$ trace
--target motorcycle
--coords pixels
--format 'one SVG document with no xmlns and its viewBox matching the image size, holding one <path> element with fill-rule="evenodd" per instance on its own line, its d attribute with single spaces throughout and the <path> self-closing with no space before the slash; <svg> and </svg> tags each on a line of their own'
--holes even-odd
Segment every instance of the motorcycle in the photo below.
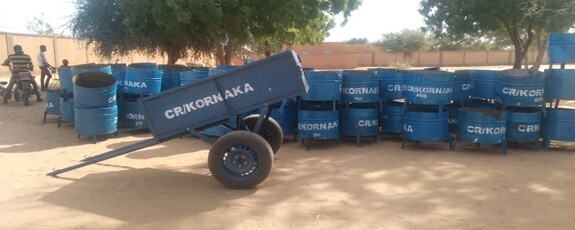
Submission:
<svg viewBox="0 0 575 230">
<path fill-rule="evenodd" d="M 34 88 L 33 90 L 32 82 L 34 77 L 30 71 L 25 71 L 27 72 L 21 72 L 16 75 L 14 91 L 14 99 L 18 102 L 21 98 L 25 106 L 30 104 L 30 97 L 33 93 Z"/>
<path fill-rule="evenodd" d="M 8 82 L 6 81 L 0 81 L 0 97 L 4 97 L 4 95 L 7 89 L 6 90 Z"/>
<path fill-rule="evenodd" d="M 21 99 L 24 103 L 24 105 L 30 105 L 30 97 L 35 90 L 37 90 L 33 87 L 34 77 L 32 71 L 25 71 L 17 74 L 16 73 L 13 91 L 14 100 L 18 103 Z M 10 94 L 7 91 L 6 82 L 1 82 L 0 87 L 0 96 L 7 97 L 5 96 Z M 11 72 L 13 66 L 6 62 L 1 64 L 3 66 L 8 66 Z M 39 98 L 37 98 L 38 101 L 43 101 Z M 10 99 L 10 95 L 9 97 L 4 99 Z"/>
</svg>

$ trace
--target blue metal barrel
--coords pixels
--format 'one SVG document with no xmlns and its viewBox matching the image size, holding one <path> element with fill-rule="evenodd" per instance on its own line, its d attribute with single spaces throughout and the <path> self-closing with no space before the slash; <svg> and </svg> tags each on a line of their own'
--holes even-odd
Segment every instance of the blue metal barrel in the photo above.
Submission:
<svg viewBox="0 0 575 230">
<path fill-rule="evenodd" d="M 465 103 L 467 106 L 472 108 L 491 109 L 497 109 L 497 105 L 496 105 L 490 101 L 489 101 L 485 99 L 474 98 Z"/>
<path fill-rule="evenodd" d="M 348 103 L 370 103 L 379 102 L 380 97 L 379 94 L 379 78 L 371 71 L 344 71 L 342 74 L 342 95 L 341 102 L 345 104 Z"/>
<path fill-rule="evenodd" d="M 309 88 L 308 93 L 301 95 L 301 100 L 310 101 L 340 101 L 342 96 L 341 92 L 342 86 L 342 73 L 338 71 L 304 71 Z"/>
<path fill-rule="evenodd" d="M 161 92 L 162 71 L 158 69 L 155 63 L 135 63 L 129 65 L 126 73 L 126 77 L 124 83 L 124 93 L 134 94 L 139 95 L 152 95 Z"/>
<path fill-rule="evenodd" d="M 505 142 L 507 117 L 507 112 L 498 110 L 473 108 L 463 108 L 459 110 L 458 131 L 457 129 L 458 134 L 457 138 L 460 140 L 476 143 L 486 143 L 497 144 Z"/>
<path fill-rule="evenodd" d="M 449 140 L 448 125 L 448 114 L 445 110 L 440 112 L 437 108 L 415 106 L 406 108 L 404 115 L 404 137 L 406 140 L 427 142 Z"/>
<path fill-rule="evenodd" d="M 566 141 L 575 141 L 575 110 L 573 109 L 557 108 L 559 109 L 547 109 L 547 113 L 543 120 L 543 128 L 542 133 L 544 138 L 549 140 Z"/>
<path fill-rule="evenodd" d="M 449 132 L 451 134 L 457 134 L 458 118 L 458 112 L 462 105 L 454 103 L 452 104 L 450 104 L 445 107 L 446 108 L 448 112 L 448 116 Z"/>
<path fill-rule="evenodd" d="M 64 87 L 61 88 L 62 92 L 67 94 L 72 93 L 73 93 L 74 84 L 73 83 L 73 77 L 81 73 L 90 72 L 99 72 L 109 74 L 111 74 L 111 66 L 107 64 L 100 64 L 88 63 L 90 64 L 86 64 L 76 65 L 71 67 L 71 77 L 68 81 L 68 79 L 62 79 L 60 80 L 65 82 L 60 84 Z M 70 87 L 71 85 L 71 88 L 67 88 Z"/>
<path fill-rule="evenodd" d="M 232 130 L 222 125 L 219 125 L 208 128 L 207 127 L 204 131 L 204 134 L 208 136 L 215 137 L 220 137 L 234 130 Z M 231 118 L 226 119 L 225 123 L 233 127 L 235 127 L 237 124 L 237 117 L 235 116 L 229 117 Z"/>
<path fill-rule="evenodd" d="M 382 99 L 386 100 L 390 100 L 403 99 L 405 96 L 406 84 L 405 71 L 393 70 L 387 70 L 385 71 L 377 71 L 376 73 L 380 78 L 380 95 Z"/>
<path fill-rule="evenodd" d="M 84 109 L 91 108 L 98 108 L 116 106 L 116 78 L 109 74 L 98 72 L 85 72 L 79 74 L 74 77 L 74 87 L 75 107 Z"/>
<path fill-rule="evenodd" d="M 161 91 L 164 91 L 181 85 L 181 74 L 191 69 L 183 65 L 160 65 L 159 67 L 162 72 Z"/>
<path fill-rule="evenodd" d="M 403 102 L 390 101 L 385 104 L 383 109 L 382 116 L 382 121 L 383 131 L 386 133 L 399 134 L 403 134 Z"/>
<path fill-rule="evenodd" d="M 282 129 L 284 136 L 296 134 L 297 130 L 297 107 L 293 99 L 288 99 L 284 101 L 281 107 L 273 109 L 270 114 L 270 117 L 277 121 Z"/>
<path fill-rule="evenodd" d="M 75 108 L 75 130 L 77 134 L 84 135 L 100 135 L 113 133 L 117 131 L 117 123 L 118 109 L 116 105 L 111 107 L 99 108 Z"/>
<path fill-rule="evenodd" d="M 195 68 L 190 71 L 186 71 L 181 73 L 180 75 L 180 79 L 181 85 L 184 85 L 199 81 L 200 80 L 209 76 L 209 68 L 205 68 L 201 67 L 203 68 Z"/>
<path fill-rule="evenodd" d="M 60 97 L 60 121 L 65 122 L 73 122 L 74 120 L 74 99 L 72 98 L 65 99 L 64 97 Z"/>
<path fill-rule="evenodd" d="M 122 110 L 118 116 L 122 120 L 122 124 L 129 128 L 134 129 L 146 129 L 146 120 L 143 109 L 140 106 L 137 101 L 133 100 L 126 100 L 122 102 L 123 107 Z"/>
<path fill-rule="evenodd" d="M 302 110 L 298 112 L 298 136 L 302 139 L 326 140 L 337 139 L 339 138 L 339 113 L 337 110 L 323 111 L 310 111 Z"/>
<path fill-rule="evenodd" d="M 540 108 L 508 108 L 508 115 L 506 135 L 506 140 L 514 142 L 538 142 L 540 137 L 541 123 L 542 117 L 542 113 Z"/>
<path fill-rule="evenodd" d="M 506 106 L 525 107 L 543 106 L 545 103 L 545 78 L 542 72 L 532 73 L 528 70 L 511 69 L 513 70 L 508 70 L 502 71 L 497 80 L 496 101 Z"/>
<path fill-rule="evenodd" d="M 113 73 L 112 72 L 111 66 L 108 64 L 96 64 L 91 63 L 87 64 L 83 64 L 79 65 L 71 66 L 71 72 L 72 76 L 75 76 L 81 73 L 88 72 L 99 72 L 109 74 Z"/>
<path fill-rule="evenodd" d="M 545 96 L 546 100 L 575 100 L 575 69 L 546 69 L 545 72 Z"/>
<path fill-rule="evenodd" d="M 117 94 L 119 95 L 123 93 L 123 84 L 125 79 L 126 73 L 126 69 L 127 67 L 125 63 L 120 63 L 118 64 L 111 64 L 111 71 L 112 69 L 111 75 L 115 77 L 116 79 L 117 90 Z"/>
<path fill-rule="evenodd" d="M 63 92 L 65 88 L 67 92 L 73 92 L 73 78 L 72 71 L 70 67 L 59 67 L 57 70 L 60 84 L 60 88 Z"/>
<path fill-rule="evenodd" d="M 225 72 L 233 69 L 237 67 L 235 66 L 219 65 L 221 66 L 217 66 L 214 68 L 210 68 L 208 71 L 208 75 L 211 76 L 216 74 Z"/>
<path fill-rule="evenodd" d="M 453 87 L 452 100 L 458 101 L 462 101 L 467 100 L 470 98 L 472 91 L 472 74 L 473 72 L 469 70 L 457 70 L 459 71 L 455 71 L 455 75 L 453 83 Z"/>
<path fill-rule="evenodd" d="M 495 97 L 497 78 L 499 74 L 499 71 L 485 70 L 472 70 L 472 87 L 473 85 L 471 96 L 475 98 L 494 99 Z"/>
<path fill-rule="evenodd" d="M 218 125 L 206 129 L 204 130 L 204 134 L 208 136 L 216 137 L 220 137 L 232 131 L 232 130 L 223 125 Z M 209 68 L 208 71 L 208 76 L 210 76 L 226 72 L 235 68 L 235 66 L 218 66 L 215 68 Z M 237 117 L 233 116 L 227 119 L 226 119 L 225 123 L 233 127 L 237 126 Z"/>
<path fill-rule="evenodd" d="M 385 72 L 395 72 L 399 70 L 395 68 L 368 68 L 368 71 L 371 71 L 375 73 L 373 74 L 380 76 Z"/>
<path fill-rule="evenodd" d="M 379 126 L 378 109 L 374 108 L 344 108 L 340 110 L 341 134 L 347 136 L 374 136 L 378 135 L 379 131 Z"/>
<path fill-rule="evenodd" d="M 549 34 L 548 39 L 548 51 L 549 63 L 553 64 L 556 63 L 575 63 L 575 34 L 571 33 L 564 33 L 560 34 Z"/>
<path fill-rule="evenodd" d="M 406 102 L 411 103 L 429 105 L 438 105 L 443 104 L 443 105 L 451 103 L 453 88 L 453 80 L 455 74 L 443 71 L 408 71 L 406 74 Z"/>
<path fill-rule="evenodd" d="M 47 114 L 54 115 L 59 115 L 60 113 L 60 97 L 61 91 L 59 90 L 57 91 L 46 91 L 46 103 L 45 110 Z"/>
</svg>

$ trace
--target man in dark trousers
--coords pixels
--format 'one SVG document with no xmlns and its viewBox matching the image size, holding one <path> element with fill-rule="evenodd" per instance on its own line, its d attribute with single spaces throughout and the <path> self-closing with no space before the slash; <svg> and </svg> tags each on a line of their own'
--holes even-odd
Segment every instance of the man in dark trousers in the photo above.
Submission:
<svg viewBox="0 0 575 230">
<path fill-rule="evenodd" d="M 40 47 L 40 51 L 37 56 L 40 70 L 41 70 L 40 78 L 41 82 L 41 90 L 44 91 L 47 89 L 50 80 L 52 76 L 49 68 L 53 68 L 47 61 L 46 57 L 45 56 L 46 47 L 45 45 L 41 45 Z"/>
<path fill-rule="evenodd" d="M 3 103 L 7 103 L 7 102 L 11 97 L 11 92 L 16 81 L 16 75 L 22 72 L 33 71 L 33 65 L 30 56 L 25 54 L 24 53 L 20 45 L 14 45 L 13 50 L 14 50 L 14 54 L 9 55 L 7 59 L 1 65 L 7 66 L 11 66 L 11 70 L 12 74 L 3 99 Z M 37 102 L 42 102 L 41 94 L 39 93 L 37 84 L 33 78 L 32 82 L 37 98 Z"/>
</svg>

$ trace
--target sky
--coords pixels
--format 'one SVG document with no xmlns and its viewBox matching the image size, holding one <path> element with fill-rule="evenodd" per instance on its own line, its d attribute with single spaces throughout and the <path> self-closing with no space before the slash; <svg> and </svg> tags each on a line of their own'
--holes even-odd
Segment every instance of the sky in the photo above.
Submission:
<svg viewBox="0 0 575 230">
<path fill-rule="evenodd" d="M 329 42 L 343 41 L 355 38 L 367 38 L 370 42 L 374 42 L 380 39 L 384 33 L 393 32 L 398 32 L 404 29 L 416 29 L 424 26 L 423 20 L 418 11 L 420 0 L 363 0 L 363 4 L 356 11 L 352 12 L 351 16 L 348 21 L 344 26 L 339 26 L 343 19 L 341 16 L 336 18 L 338 25 L 330 31 L 330 36 L 323 40 Z M 66 24 L 71 18 L 74 13 L 74 0 L 0 0 L 0 32 L 27 33 L 27 25 L 36 17 L 52 25 L 57 33 L 69 33 L 66 28 Z"/>
</svg>

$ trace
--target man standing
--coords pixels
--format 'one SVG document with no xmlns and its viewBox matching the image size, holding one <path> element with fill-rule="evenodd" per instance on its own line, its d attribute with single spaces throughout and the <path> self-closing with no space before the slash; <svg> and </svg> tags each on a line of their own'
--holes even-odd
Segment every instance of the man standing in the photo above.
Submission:
<svg viewBox="0 0 575 230">
<path fill-rule="evenodd" d="M 53 68 L 47 61 L 44 52 L 46 51 L 46 47 L 45 45 L 41 45 L 40 47 L 40 51 L 37 56 L 40 70 L 41 70 L 41 74 L 40 78 L 41 82 L 41 90 L 44 91 L 47 89 L 50 80 L 52 76 L 50 71 L 49 68 Z"/>
<path fill-rule="evenodd" d="M 30 56 L 26 55 L 23 51 L 21 45 L 14 45 L 13 50 L 14 50 L 14 54 L 9 55 L 7 59 L 1 64 L 5 66 L 10 66 L 12 74 L 4 96 L 3 101 L 5 104 L 11 97 L 11 92 L 16 81 L 16 76 L 22 72 L 33 71 L 33 65 Z M 34 87 L 35 92 L 37 96 L 37 101 L 39 102 L 43 101 L 39 92 L 38 87 L 34 79 L 32 79 L 32 83 Z"/>
</svg>

